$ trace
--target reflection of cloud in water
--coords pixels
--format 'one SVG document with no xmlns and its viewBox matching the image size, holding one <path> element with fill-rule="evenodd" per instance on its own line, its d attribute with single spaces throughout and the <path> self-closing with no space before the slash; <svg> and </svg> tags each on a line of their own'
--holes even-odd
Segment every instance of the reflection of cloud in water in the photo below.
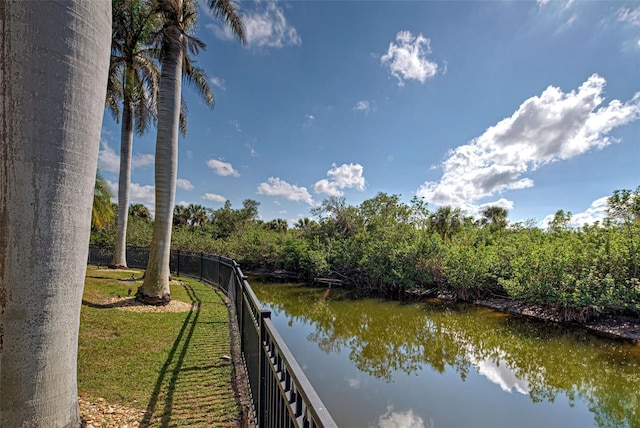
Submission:
<svg viewBox="0 0 640 428">
<path fill-rule="evenodd" d="M 420 416 L 414 414 L 412 409 L 402 412 L 393 411 L 393 406 L 388 406 L 386 412 L 378 418 L 378 422 L 376 426 L 380 428 L 425 428 L 425 424 L 423 420 Z M 433 422 L 430 420 L 430 426 L 433 427 Z"/>
<path fill-rule="evenodd" d="M 497 360 L 490 360 L 488 359 L 476 362 L 478 373 L 484 376 L 494 383 L 500 386 L 503 391 L 510 392 L 514 390 L 525 395 L 529 393 L 529 387 L 527 379 L 519 379 L 516 375 L 514 371 L 510 369 L 504 361 L 498 358 Z"/>
<path fill-rule="evenodd" d="M 354 389 L 358 389 L 361 387 L 361 383 L 359 379 L 353 378 L 345 378 L 345 380 L 348 386 Z"/>
</svg>

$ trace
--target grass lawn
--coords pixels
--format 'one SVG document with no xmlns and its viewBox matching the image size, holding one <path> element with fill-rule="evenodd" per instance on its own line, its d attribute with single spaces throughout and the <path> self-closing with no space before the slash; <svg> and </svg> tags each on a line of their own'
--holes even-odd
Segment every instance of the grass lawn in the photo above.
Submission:
<svg viewBox="0 0 640 428">
<path fill-rule="evenodd" d="M 128 406 L 146 412 L 141 426 L 200 426 L 237 427 L 241 408 L 236 403 L 232 385 L 233 363 L 223 356 L 230 355 L 230 340 L 228 314 L 221 295 L 198 281 L 180 278 L 181 284 L 171 284 L 172 299 L 190 304 L 184 312 L 141 312 L 127 311 L 106 303 L 108 298 L 127 295 L 129 287 L 133 289 L 132 296 L 141 282 L 123 281 L 132 277 L 132 272 L 139 279 L 143 272 L 134 270 L 123 271 L 88 266 L 81 315 L 78 363 L 78 382 L 80 396 L 88 400 L 103 398 L 108 402 Z"/>
</svg>

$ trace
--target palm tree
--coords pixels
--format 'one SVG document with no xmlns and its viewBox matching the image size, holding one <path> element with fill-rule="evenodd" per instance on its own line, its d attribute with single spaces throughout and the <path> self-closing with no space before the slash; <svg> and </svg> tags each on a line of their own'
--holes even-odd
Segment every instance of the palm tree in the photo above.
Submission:
<svg viewBox="0 0 640 428">
<path fill-rule="evenodd" d="M 130 190 L 131 162 L 134 127 L 137 134 L 142 135 L 147 131 L 150 124 L 155 118 L 160 73 L 154 60 L 154 52 L 147 43 L 150 35 L 158 24 L 157 16 L 152 13 L 148 2 L 143 0 L 113 0 L 112 7 L 112 51 L 107 96 L 107 107 L 118 121 L 120 117 L 120 102 L 122 106 L 121 140 L 118 196 L 118 225 L 113 258 L 111 264 L 118 267 L 126 267 L 126 241 Z"/>
<path fill-rule="evenodd" d="M 506 229 L 508 222 L 507 218 L 508 216 L 508 210 L 502 207 L 496 206 L 489 206 L 482 209 L 481 213 L 482 217 L 480 220 L 480 224 L 484 226 L 488 226 L 491 232 Z"/>
<path fill-rule="evenodd" d="M 314 220 L 307 217 L 303 217 L 305 218 L 299 218 L 294 225 L 294 228 L 302 230 L 307 230 L 316 227 L 318 227 L 318 223 Z"/>
<path fill-rule="evenodd" d="M 190 215 L 187 207 L 183 205 L 177 205 L 174 207 L 173 220 L 173 226 L 184 226 L 189 224 Z"/>
<path fill-rule="evenodd" d="M 288 229 L 288 224 L 287 220 L 280 218 L 276 218 L 264 224 L 264 225 L 266 229 L 275 231 L 280 232 L 286 232 Z"/>
<path fill-rule="evenodd" d="M 115 213 L 111 199 L 113 197 L 113 193 L 106 180 L 102 176 L 98 169 L 96 176 L 92 209 L 92 214 L 91 223 L 92 229 L 102 229 L 112 222 L 115 217 Z"/>
<path fill-rule="evenodd" d="M 461 229 L 464 221 L 464 216 L 462 210 L 459 208 L 453 208 L 450 206 L 443 206 L 430 215 L 430 224 L 433 229 L 439 233 L 443 242 L 447 239 L 451 237 L 452 233 Z"/>
<path fill-rule="evenodd" d="M 111 21 L 111 4 L 107 1 L 23 1 L 2 1 L 0 8 L 2 61 L 0 152 L 0 427 L 37 426 L 80 426 L 77 381 L 77 357 L 80 311 L 86 268 L 91 219 L 91 210 L 109 61 L 109 44 Z"/>
<path fill-rule="evenodd" d="M 197 5 L 195 0 L 156 0 L 155 4 L 158 12 L 162 15 L 163 27 L 155 34 L 154 41 L 160 53 L 161 63 L 161 73 L 158 106 L 158 121 L 155 164 L 156 205 L 154 227 L 148 264 L 143 284 L 136 293 L 136 298 L 143 303 L 159 305 L 166 304 L 170 301 L 169 276 L 169 266 L 172 223 L 177 175 L 177 154 L 181 96 L 181 77 L 194 86 L 211 106 L 214 102 L 213 95 L 207 84 L 204 72 L 193 64 L 189 54 L 196 54 L 206 47 L 204 43 L 191 35 L 196 26 Z M 232 0 L 209 0 L 209 5 L 213 13 L 227 24 L 238 38 L 244 42 L 244 30 L 237 7 Z"/>
<path fill-rule="evenodd" d="M 189 216 L 189 221 L 193 229 L 197 226 L 203 226 L 207 223 L 208 219 L 207 211 L 205 207 L 201 205 L 197 204 L 189 204 L 187 209 Z"/>
<path fill-rule="evenodd" d="M 129 210 L 128 215 L 134 217 L 141 219 L 146 222 L 151 221 L 151 215 L 149 209 L 142 204 L 138 203 L 137 204 L 133 204 L 129 206 Z"/>
</svg>

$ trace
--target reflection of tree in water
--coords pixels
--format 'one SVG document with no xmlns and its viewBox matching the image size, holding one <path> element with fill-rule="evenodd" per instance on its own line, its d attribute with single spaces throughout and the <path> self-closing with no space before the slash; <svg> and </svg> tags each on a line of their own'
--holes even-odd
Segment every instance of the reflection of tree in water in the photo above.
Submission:
<svg viewBox="0 0 640 428">
<path fill-rule="evenodd" d="M 321 289 L 298 287 L 270 286 L 266 288 L 256 287 L 256 295 L 277 313 L 284 311 L 290 320 L 314 325 L 316 331 L 307 337 L 327 353 L 350 349 L 349 358 L 363 373 L 391 382 L 395 371 L 413 374 L 425 364 L 442 374 L 448 366 L 453 368 L 464 381 L 471 367 L 479 371 L 479 363 L 486 362 L 506 366 L 517 378 L 526 381 L 528 393 L 533 402 L 552 401 L 560 394 L 566 395 L 572 405 L 577 397 L 586 400 L 597 424 L 601 426 L 617 426 L 640 427 L 640 346 L 597 338 L 583 331 L 500 314 L 490 310 L 471 306 L 440 303 L 426 304 L 405 304 L 374 299 L 351 299 L 340 289 L 323 294 Z"/>
</svg>

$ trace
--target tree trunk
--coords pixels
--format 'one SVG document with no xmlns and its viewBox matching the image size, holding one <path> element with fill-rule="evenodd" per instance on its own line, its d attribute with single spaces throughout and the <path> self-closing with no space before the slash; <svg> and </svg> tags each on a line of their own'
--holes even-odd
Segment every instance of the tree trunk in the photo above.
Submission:
<svg viewBox="0 0 640 428">
<path fill-rule="evenodd" d="M 155 163 L 155 202 L 156 206 L 153 233 L 148 264 L 143 285 L 139 287 L 136 296 L 138 300 L 146 304 L 165 305 L 171 301 L 169 284 L 170 270 L 170 257 L 171 237 L 177 175 L 177 163 L 179 119 L 181 95 L 182 59 L 183 52 L 179 45 L 170 46 L 163 58 L 162 63 L 158 103 L 158 120 Z M 180 31 L 176 28 L 170 28 L 169 31 Z M 177 40 L 179 36 L 173 36 L 172 40 Z"/>
<path fill-rule="evenodd" d="M 123 111 L 121 131 L 120 166 L 119 174 L 117 232 L 114 253 L 111 266 L 127 268 L 126 252 L 127 238 L 128 212 L 130 192 L 131 162 L 133 138 L 133 114 L 132 116 L 133 102 L 129 99 L 125 99 L 123 106 Z"/>
<path fill-rule="evenodd" d="M 87 260 L 93 192 L 108 71 L 111 29 L 111 4 L 107 0 L 39 1 L 2 0 L 0 4 L 0 295 L 0 427 L 34 426 L 63 427 L 80 427 L 76 373 L 80 310 Z"/>
</svg>

